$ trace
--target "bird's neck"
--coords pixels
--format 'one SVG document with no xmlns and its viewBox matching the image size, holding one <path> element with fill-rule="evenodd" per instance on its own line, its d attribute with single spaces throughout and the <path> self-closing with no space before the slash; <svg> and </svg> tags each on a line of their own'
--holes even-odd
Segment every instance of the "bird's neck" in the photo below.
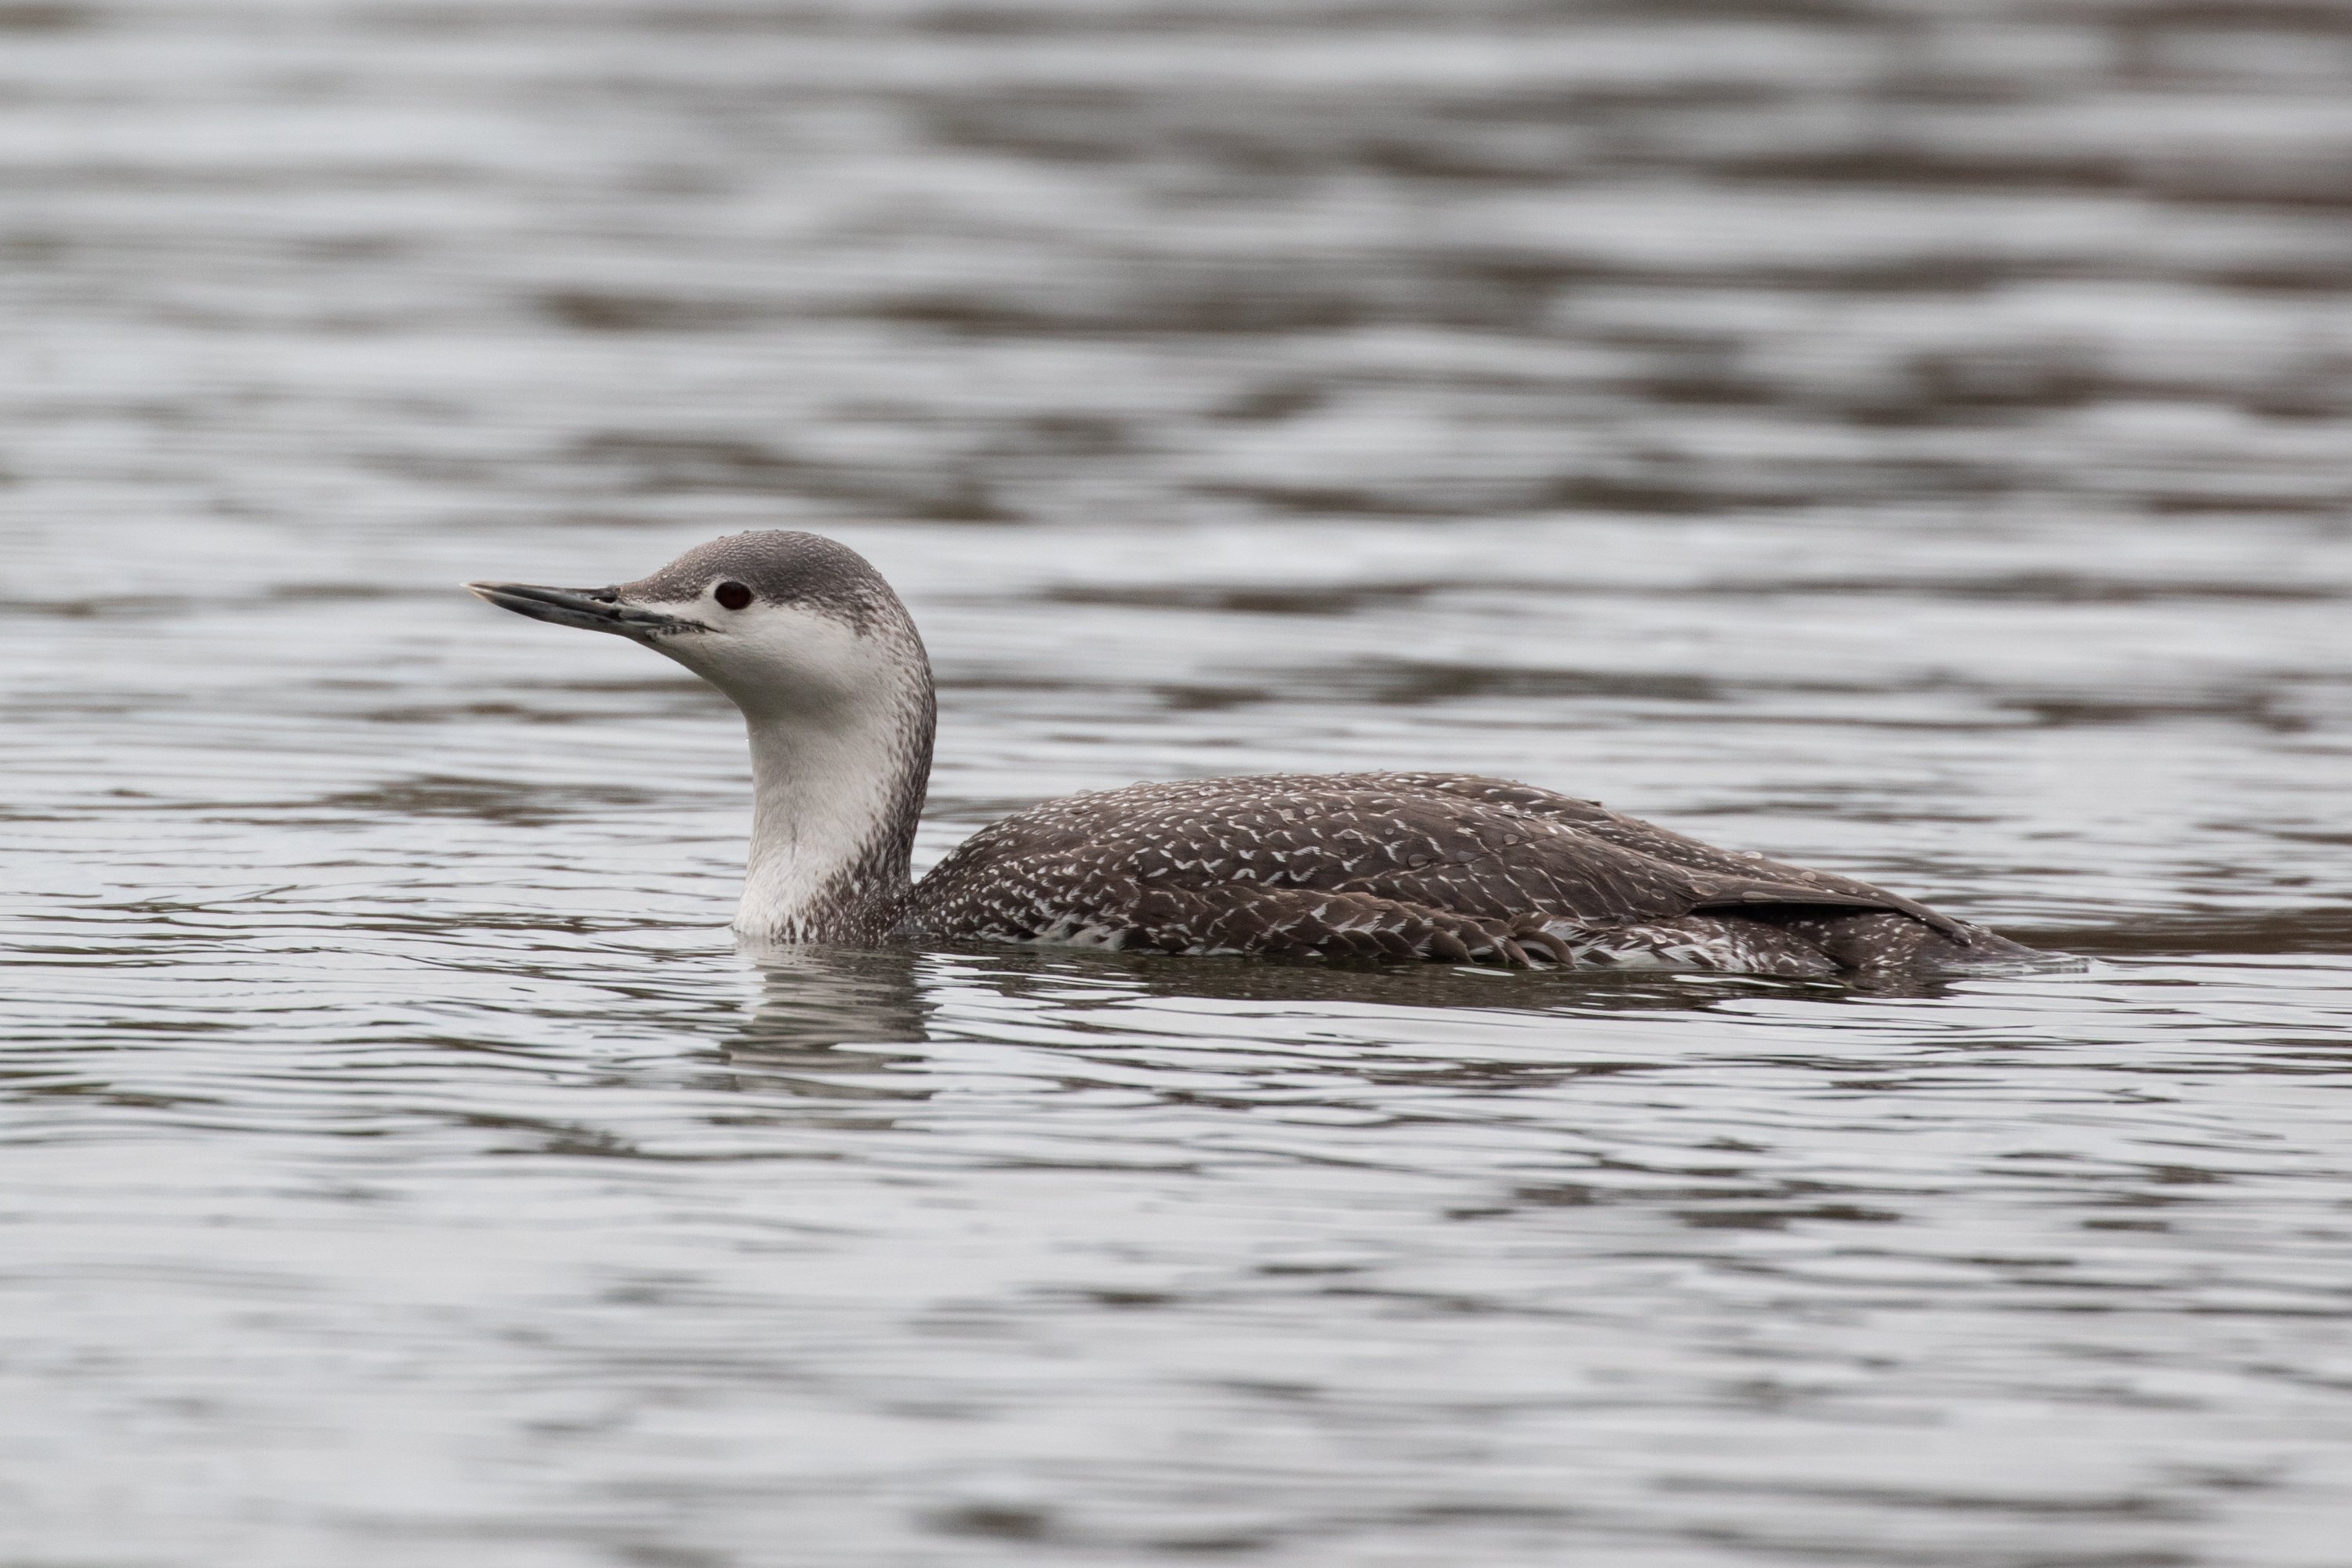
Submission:
<svg viewBox="0 0 2352 1568">
<path fill-rule="evenodd" d="M 751 845 L 736 928 L 748 938 L 786 943 L 866 942 L 888 933 L 908 890 L 911 847 L 928 785 L 934 731 L 934 699 L 928 668 L 919 662 L 875 702 L 834 714 L 747 714 L 755 784 Z"/>
</svg>

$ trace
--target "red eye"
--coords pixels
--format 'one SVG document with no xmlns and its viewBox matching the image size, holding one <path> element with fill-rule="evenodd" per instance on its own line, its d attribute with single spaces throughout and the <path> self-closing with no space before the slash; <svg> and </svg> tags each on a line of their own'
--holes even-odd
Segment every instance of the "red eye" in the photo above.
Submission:
<svg viewBox="0 0 2352 1568">
<path fill-rule="evenodd" d="M 719 604 L 730 611 L 740 610 L 749 605 L 754 596 L 751 590 L 742 584 L 726 581 L 716 587 L 714 595 Z"/>
</svg>

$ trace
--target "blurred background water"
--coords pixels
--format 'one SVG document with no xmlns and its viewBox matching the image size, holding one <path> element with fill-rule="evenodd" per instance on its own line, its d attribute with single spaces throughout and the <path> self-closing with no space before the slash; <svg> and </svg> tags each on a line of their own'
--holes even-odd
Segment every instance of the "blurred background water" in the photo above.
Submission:
<svg viewBox="0 0 2352 1568">
<path fill-rule="evenodd" d="M 2352 704 L 2352 8 L 2321 0 L 6 0 L 0 6 L 0 456 L 11 939 L 0 1046 L 0 1561 L 14 1568 L 457 1563 L 499 1568 L 942 1563 L 2336 1568 L 2352 1513 L 2345 774 Z M 866 551 L 909 598 L 941 671 L 944 729 L 923 858 L 1019 803 L 1146 777 L 1390 765 L 1485 770 L 1591 795 L 1708 838 L 1873 878 L 2094 964 L 1904 995 L 1719 977 L 1382 973 L 1004 949 L 739 957 L 727 931 L 748 811 L 740 728 L 720 700 L 641 650 L 498 616 L 457 580 L 623 581 L 722 531 L 816 526 Z"/>
</svg>

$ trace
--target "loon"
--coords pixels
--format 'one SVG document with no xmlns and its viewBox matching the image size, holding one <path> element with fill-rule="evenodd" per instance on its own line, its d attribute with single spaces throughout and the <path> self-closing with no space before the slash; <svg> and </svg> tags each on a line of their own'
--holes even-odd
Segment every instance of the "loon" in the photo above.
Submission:
<svg viewBox="0 0 2352 1568">
<path fill-rule="evenodd" d="M 746 716 L 755 784 L 753 830 L 736 930 L 754 942 L 872 946 L 928 938 L 1032 942 L 1172 953 L 1538 966 L 1676 967 L 1790 977 L 2006 967 L 2052 957 L 1861 881 L 1709 846 L 1582 799 L 1494 777 L 1422 772 L 1234 777 L 1145 784 L 1049 801 L 981 829 L 917 882 L 909 860 L 930 773 L 937 710 L 929 660 L 911 616 L 880 574 L 849 547 L 809 532 L 763 530 L 709 542 L 641 580 L 587 591 L 484 581 L 465 585 L 486 602 L 539 620 L 623 636 L 669 657 L 725 693 Z"/>
</svg>

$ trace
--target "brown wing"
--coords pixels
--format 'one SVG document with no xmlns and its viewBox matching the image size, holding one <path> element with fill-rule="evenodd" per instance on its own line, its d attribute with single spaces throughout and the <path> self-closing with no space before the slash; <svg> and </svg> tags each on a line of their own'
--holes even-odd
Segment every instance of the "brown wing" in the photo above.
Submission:
<svg viewBox="0 0 2352 1568">
<path fill-rule="evenodd" d="M 1714 888 L 1718 895 L 1694 908 L 1731 907 L 1750 903 L 1823 904 L 1880 909 L 1906 914 L 1946 934 L 1960 931 L 1961 923 L 1927 907 L 1861 880 L 1777 861 L 1759 853 L 1725 850 L 1585 800 L 1514 782 L 1465 774 L 1419 773 L 1384 776 L 1412 780 L 1418 787 L 1558 820 L 1601 840 L 1696 873 L 1702 886 Z"/>
<path fill-rule="evenodd" d="M 1496 920 L 1357 894 L 1229 882 L 1202 888 L 1154 886 L 1127 879 L 1077 876 L 1076 864 L 1058 856 L 996 863 L 984 889 L 975 889 L 924 928 L 929 934 L 1056 942 L 1077 945 L 1198 954 L 1220 953 L 1469 963 L 1485 961 L 1527 967 L 1532 949 L 1555 964 L 1573 962 L 1569 945 L 1542 929 L 1540 914 Z"/>
<path fill-rule="evenodd" d="M 936 934 L 1033 934 L 1081 923 L 1166 927 L 1139 903 L 1153 893 L 1197 895 L 1234 888 L 1349 895 L 1515 927 L 1527 916 L 1562 918 L 1595 931 L 1675 917 L 1698 910 L 1769 904 L 1828 905 L 1900 911 L 1946 931 L 1955 924 L 1910 901 L 1859 882 L 1716 849 L 1583 801 L 1498 780 L 1445 774 L 1360 774 L 1213 780 L 1147 785 L 1053 801 L 982 830 L 927 877 L 912 896 L 910 925 Z"/>
</svg>

